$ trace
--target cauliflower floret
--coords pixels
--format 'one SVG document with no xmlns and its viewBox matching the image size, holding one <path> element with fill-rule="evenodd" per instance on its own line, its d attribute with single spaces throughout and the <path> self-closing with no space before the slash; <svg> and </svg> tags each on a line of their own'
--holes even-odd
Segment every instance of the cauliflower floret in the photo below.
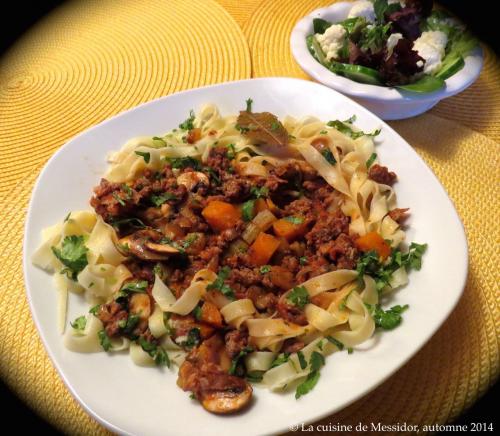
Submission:
<svg viewBox="0 0 500 436">
<path fill-rule="evenodd" d="M 393 52 L 394 48 L 397 44 L 399 40 L 403 38 L 403 35 L 400 33 L 394 33 L 389 36 L 386 43 L 387 49 L 387 58 L 391 56 Z"/>
<path fill-rule="evenodd" d="M 404 0 L 388 0 L 388 4 L 390 4 L 388 5 L 398 3 L 402 6 L 400 7 L 405 7 L 406 5 L 406 1 Z"/>
<path fill-rule="evenodd" d="M 413 50 L 417 51 L 420 56 L 425 60 L 425 63 L 423 73 L 432 74 L 440 68 L 442 60 L 445 54 L 445 50 L 448 40 L 447 35 L 441 31 L 426 31 L 416 40 L 414 41 Z"/>
<path fill-rule="evenodd" d="M 372 2 L 363 0 L 364 1 L 359 1 L 355 2 L 351 8 L 349 13 L 348 18 L 361 17 L 365 18 L 369 22 L 374 22 L 376 17 L 375 15 L 373 3 Z"/>
<path fill-rule="evenodd" d="M 320 45 L 322 50 L 325 54 L 326 59 L 329 61 L 338 57 L 339 50 L 343 47 L 345 40 L 346 35 L 346 31 L 342 25 L 333 24 L 322 34 L 316 34 L 315 37 Z"/>
</svg>

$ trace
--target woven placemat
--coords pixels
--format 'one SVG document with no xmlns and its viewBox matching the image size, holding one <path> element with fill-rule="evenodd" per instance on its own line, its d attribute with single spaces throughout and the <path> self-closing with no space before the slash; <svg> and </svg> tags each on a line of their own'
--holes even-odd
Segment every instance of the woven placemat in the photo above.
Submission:
<svg viewBox="0 0 500 436">
<path fill-rule="evenodd" d="M 150 0 L 117 2 L 108 0 L 100 1 L 72 2 L 58 9 L 23 38 L 2 61 L 0 72 L 0 140 L 3 156 L 0 160 L 0 195 L 6 192 L 23 174 L 32 171 L 41 160 L 45 160 L 61 145 L 77 133 L 115 114 L 149 100 L 184 89 L 250 77 L 250 60 L 247 45 L 241 30 L 228 13 L 214 1 Z"/>
<path fill-rule="evenodd" d="M 336 3 L 332 0 L 275 0 L 271 1 L 262 0 L 258 6 L 252 8 L 254 12 L 248 18 L 238 14 L 240 21 L 244 18 L 243 28 L 251 51 L 253 77 L 282 76 L 287 76 L 310 79 L 300 68 L 293 58 L 290 47 L 290 34 L 296 23 L 315 9 Z M 500 117 L 500 61 L 488 47 L 484 45 L 485 61 L 484 67 L 478 80 L 464 92 L 441 102 L 430 112 L 445 118 L 456 121 L 497 141 L 500 141 L 500 125 L 498 121 Z"/>
<path fill-rule="evenodd" d="M 149 100 L 184 89 L 233 80 L 249 78 L 251 71 L 248 47 L 241 29 L 224 8 L 212 0 L 173 0 L 111 1 L 95 0 L 70 3 L 58 9 L 29 32 L 0 62 L 0 195 L 2 221 L 0 251 L 0 275 L 3 285 L 0 299 L 0 376 L 34 410 L 67 434 L 94 434 L 105 433 L 104 429 L 86 414 L 66 389 L 49 360 L 36 331 L 27 305 L 22 277 L 22 243 L 24 218 L 32 187 L 39 172 L 50 155 L 75 134 L 115 114 Z"/>
</svg>

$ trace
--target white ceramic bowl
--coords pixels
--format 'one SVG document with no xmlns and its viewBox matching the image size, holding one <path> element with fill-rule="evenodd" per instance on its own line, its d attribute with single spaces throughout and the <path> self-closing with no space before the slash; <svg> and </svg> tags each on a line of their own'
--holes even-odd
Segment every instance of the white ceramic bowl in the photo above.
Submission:
<svg viewBox="0 0 500 436">
<path fill-rule="evenodd" d="M 306 73 L 319 82 L 340 92 L 352 98 L 383 119 L 388 120 L 403 119 L 418 115 L 430 109 L 441 100 L 459 93 L 472 84 L 478 77 L 483 64 L 483 50 L 479 47 L 466 57 L 464 68 L 446 80 L 446 86 L 442 89 L 431 93 L 421 94 L 402 91 L 392 88 L 359 83 L 333 73 L 315 60 L 308 50 L 305 37 L 313 33 L 313 18 L 321 18 L 333 22 L 338 22 L 347 18 L 352 2 L 340 2 L 324 8 L 316 9 L 297 23 L 291 34 L 291 48 L 293 56 L 299 65 Z"/>
<path fill-rule="evenodd" d="M 28 299 L 35 323 L 49 355 L 64 381 L 74 396 L 92 416 L 115 433 L 142 436 L 188 436 L 200 434 L 207 436 L 248 436 L 281 433 L 340 410 L 379 385 L 411 358 L 431 337 L 446 319 L 460 298 L 467 274 L 467 246 L 463 227 L 451 201 L 435 176 L 410 145 L 392 129 L 371 113 L 348 98 L 324 86 L 308 81 L 286 78 L 264 78 L 221 84 L 182 92 L 152 101 L 116 116 L 82 133 L 68 142 L 47 163 L 35 185 L 26 220 L 24 248 L 24 268 Z M 243 413 L 221 417 L 208 413 L 176 385 L 176 370 L 137 367 L 126 354 L 78 354 L 65 349 L 57 328 L 57 295 L 52 276 L 33 266 L 30 259 L 39 243 L 42 229 L 64 218 L 70 210 L 89 209 L 88 199 L 106 168 L 106 155 L 134 136 L 159 134 L 177 126 L 191 109 L 197 110 L 205 103 L 216 103 L 223 115 L 235 114 L 243 108 L 248 97 L 254 100 L 254 111 L 271 111 L 281 118 L 288 114 L 297 117 L 312 115 L 324 120 L 344 119 L 357 115 L 356 125 L 366 131 L 382 128 L 376 139 L 379 160 L 398 174 L 399 180 L 395 187 L 400 207 L 411 207 L 406 240 L 429 243 L 421 271 L 411 272 L 409 284 L 392 295 L 390 305 L 409 304 L 403 323 L 393 331 L 376 333 L 373 338 L 356 348 L 352 355 L 342 352 L 329 356 L 318 384 L 310 394 L 296 400 L 292 392 L 280 394 L 256 386 L 253 405 Z M 67 319 L 72 320 L 88 311 L 89 305 L 82 296 L 71 294 Z"/>
</svg>

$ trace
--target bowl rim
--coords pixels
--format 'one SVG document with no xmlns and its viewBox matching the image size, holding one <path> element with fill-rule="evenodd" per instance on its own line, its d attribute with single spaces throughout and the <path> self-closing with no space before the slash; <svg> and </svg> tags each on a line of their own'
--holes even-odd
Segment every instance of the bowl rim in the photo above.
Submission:
<svg viewBox="0 0 500 436">
<path fill-rule="evenodd" d="M 445 81 L 446 86 L 439 90 L 427 93 L 414 93 L 394 88 L 360 83 L 333 73 L 314 59 L 307 48 L 306 41 L 306 36 L 312 33 L 312 19 L 317 18 L 322 18 L 333 13 L 347 16 L 349 10 L 353 2 L 343 2 L 335 3 L 329 6 L 316 9 L 298 21 L 291 32 L 290 45 L 293 57 L 303 71 L 317 81 L 344 94 L 373 101 L 408 103 L 431 101 L 437 101 L 461 92 L 475 81 L 481 72 L 484 61 L 483 49 L 479 45 L 464 59 L 465 63 L 464 67 Z"/>
</svg>

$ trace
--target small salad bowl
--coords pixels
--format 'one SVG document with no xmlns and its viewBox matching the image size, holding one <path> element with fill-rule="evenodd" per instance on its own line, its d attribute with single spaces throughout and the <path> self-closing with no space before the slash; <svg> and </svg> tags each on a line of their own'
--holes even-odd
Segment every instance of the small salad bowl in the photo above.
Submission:
<svg viewBox="0 0 500 436">
<path fill-rule="evenodd" d="M 483 53 L 479 45 L 475 48 L 464 58 L 463 67 L 444 81 L 444 86 L 436 90 L 431 90 L 421 87 L 415 91 L 404 90 L 399 88 L 362 83 L 334 73 L 315 59 L 309 50 L 306 40 L 308 36 L 314 33 L 313 26 L 313 20 L 319 18 L 333 23 L 337 23 L 346 19 L 352 6 L 353 2 L 339 2 L 328 7 L 317 9 L 299 21 L 294 28 L 291 35 L 291 50 L 296 61 L 303 70 L 315 80 L 348 96 L 362 105 L 384 120 L 393 120 L 409 118 L 420 114 L 430 109 L 443 99 L 459 93 L 472 84 L 479 76 L 483 63 Z"/>
</svg>

